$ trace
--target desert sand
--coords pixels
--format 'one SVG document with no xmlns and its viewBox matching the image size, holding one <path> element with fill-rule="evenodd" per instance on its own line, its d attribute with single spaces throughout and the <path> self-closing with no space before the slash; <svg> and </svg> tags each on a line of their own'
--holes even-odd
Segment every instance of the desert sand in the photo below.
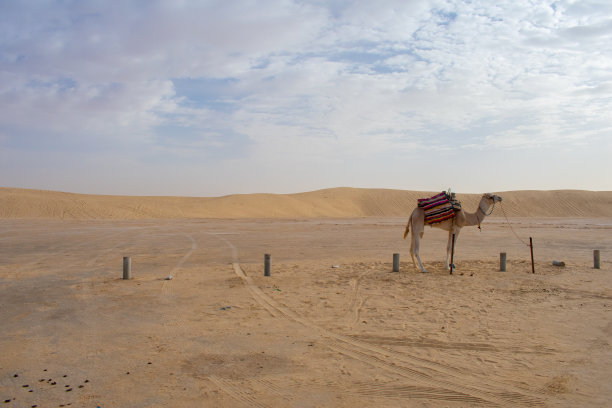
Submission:
<svg viewBox="0 0 612 408">
<path fill-rule="evenodd" d="M 510 225 L 497 207 L 481 228 L 464 228 L 456 247 L 456 273 L 450 276 L 443 264 L 447 234 L 427 227 L 420 252 L 429 274 L 421 274 L 412 264 L 402 233 L 419 191 L 336 189 L 287 196 L 265 195 L 200 198 L 88 196 L 17 189 L 0 189 L 0 346 L 0 405 L 10 407 L 328 407 L 609 406 L 612 399 L 612 266 L 612 194 L 608 192 L 501 192 Z M 131 256 L 133 280 L 122 280 L 122 256 Z M 523 242 L 533 236 L 536 274 L 531 273 L 529 249 Z M 499 252 L 508 252 L 508 272 L 499 272 Z M 271 276 L 263 277 L 263 257 L 271 253 Z M 400 273 L 392 272 L 392 253 L 401 253 Z M 601 251 L 601 270 L 593 269 L 593 249 Z M 469 211 L 479 196 L 460 195 Z M 553 267 L 552 260 L 565 261 L 565 267 Z"/>
<path fill-rule="evenodd" d="M 427 197 L 439 192 L 406 191 L 402 190 L 344 188 L 328 189 L 296 194 L 249 194 L 218 197 L 152 197 L 91 195 L 0 187 L 0 218 L 92 219 L 119 219 L 234 218 L 297 218 L 408 217 L 418 198 Z M 612 191 L 599 191 L 558 190 L 554 191 L 527 191 L 493 192 L 504 197 L 503 207 L 508 216 L 523 217 L 612 217 Z M 458 193 L 457 197 L 469 211 L 475 210 L 482 194 L 464 194 Z M 497 211 L 491 215 L 500 218 L 503 212 Z"/>
</svg>

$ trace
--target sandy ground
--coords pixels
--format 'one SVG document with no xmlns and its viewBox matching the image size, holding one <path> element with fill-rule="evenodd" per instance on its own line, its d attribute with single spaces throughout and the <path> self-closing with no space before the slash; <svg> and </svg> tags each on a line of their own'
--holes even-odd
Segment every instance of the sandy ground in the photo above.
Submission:
<svg viewBox="0 0 612 408">
<path fill-rule="evenodd" d="M 456 272 L 452 277 L 442 266 L 447 233 L 426 227 L 421 254 L 429 274 L 418 273 L 408 258 L 409 242 L 402 239 L 406 218 L 362 218 L 358 219 L 102 221 L 0 220 L 0 407 L 332 407 L 609 406 L 612 398 L 612 265 L 612 219 L 510 219 L 517 234 L 523 239 L 534 238 L 536 274 L 530 274 L 529 248 L 519 241 L 502 219 L 487 219 L 482 232 L 465 227 L 457 243 Z M 122 281 L 122 256 L 132 256 L 133 280 Z M 263 253 L 272 254 L 272 277 L 263 277 Z M 601 249 L 602 269 L 593 270 L 592 249 Z M 499 252 L 508 252 L 508 272 L 499 272 Z M 401 273 L 392 273 L 392 253 L 401 253 Z M 554 267 L 551 260 L 565 261 L 565 268 Z"/>
</svg>

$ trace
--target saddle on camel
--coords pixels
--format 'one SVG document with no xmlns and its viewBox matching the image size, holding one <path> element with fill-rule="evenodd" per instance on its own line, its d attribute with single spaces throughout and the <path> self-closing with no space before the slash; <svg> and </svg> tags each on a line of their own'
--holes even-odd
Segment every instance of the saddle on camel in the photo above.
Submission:
<svg viewBox="0 0 612 408">
<path fill-rule="evenodd" d="M 450 193 L 450 189 L 449 192 L 442 192 L 431 197 L 430 198 L 418 199 L 418 206 L 424 210 L 425 219 L 425 223 L 429 225 L 437 223 L 454 218 L 456 215 L 456 211 L 461 210 L 461 204 L 455 197 L 455 193 Z"/>
</svg>

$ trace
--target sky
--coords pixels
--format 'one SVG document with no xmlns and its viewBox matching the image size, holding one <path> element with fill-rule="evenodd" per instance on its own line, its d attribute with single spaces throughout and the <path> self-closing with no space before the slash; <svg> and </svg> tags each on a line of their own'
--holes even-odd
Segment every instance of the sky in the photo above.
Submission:
<svg viewBox="0 0 612 408">
<path fill-rule="evenodd" d="M 290 193 L 342 186 L 473 193 L 534 189 L 612 190 L 612 4 L 609 0 L 559 1 L 515 0 L 382 0 L 372 1 L 238 0 L 164 1 L 8 0 L 0 2 L 0 186 L 101 194 L 215 196 L 240 193 Z"/>
</svg>

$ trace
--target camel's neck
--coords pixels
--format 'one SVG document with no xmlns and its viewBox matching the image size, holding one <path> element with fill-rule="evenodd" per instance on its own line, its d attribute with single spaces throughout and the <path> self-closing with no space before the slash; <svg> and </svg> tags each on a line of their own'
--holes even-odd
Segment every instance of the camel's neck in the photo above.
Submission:
<svg viewBox="0 0 612 408">
<path fill-rule="evenodd" d="M 483 198 L 479 203 L 479 205 L 475 212 L 471 213 L 465 213 L 466 226 L 480 225 L 485 218 L 491 204 L 490 205 L 489 201 Z"/>
</svg>

